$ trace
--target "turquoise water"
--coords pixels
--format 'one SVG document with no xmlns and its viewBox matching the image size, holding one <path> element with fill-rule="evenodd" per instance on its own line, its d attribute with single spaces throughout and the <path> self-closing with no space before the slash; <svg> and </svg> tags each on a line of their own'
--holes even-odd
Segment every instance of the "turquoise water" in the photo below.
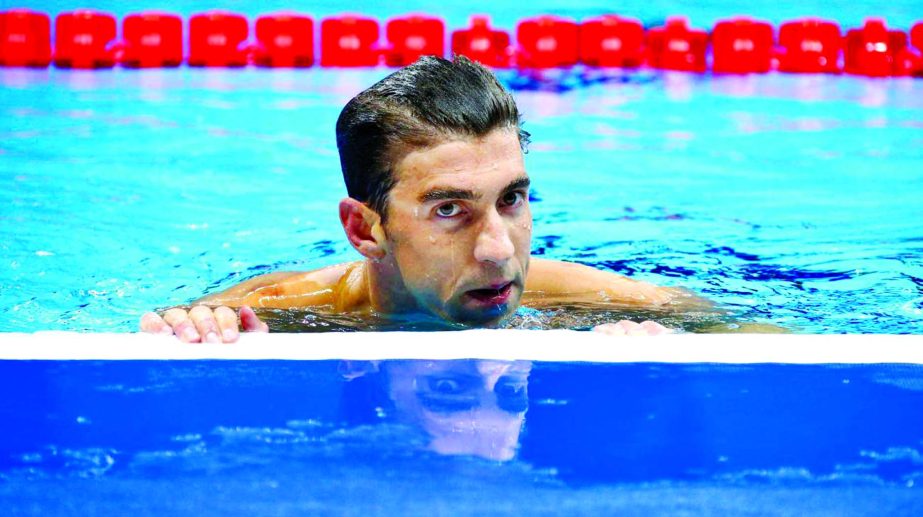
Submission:
<svg viewBox="0 0 923 517">
<path fill-rule="evenodd" d="M 534 254 L 579 261 L 657 283 L 689 287 L 722 304 L 744 319 L 776 323 L 803 332 L 922 332 L 923 321 L 923 80 L 777 75 L 738 77 L 580 72 L 528 81 L 506 72 L 535 141 L 526 161 L 534 186 Z M 342 237 L 334 205 L 344 194 L 332 129 L 340 108 L 350 97 L 388 72 L 384 69 L 360 71 L 177 70 L 76 72 L 2 69 L 0 73 L 0 218 L 0 331 L 26 331 L 44 329 L 121 331 L 134 330 L 139 314 L 148 309 L 185 302 L 257 274 L 276 270 L 303 270 L 358 258 Z"/>
</svg>

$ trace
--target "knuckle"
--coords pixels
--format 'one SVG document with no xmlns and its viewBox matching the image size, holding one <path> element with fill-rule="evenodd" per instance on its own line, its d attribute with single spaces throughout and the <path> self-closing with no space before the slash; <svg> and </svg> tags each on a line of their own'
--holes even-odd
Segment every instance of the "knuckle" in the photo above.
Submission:
<svg viewBox="0 0 923 517">
<path fill-rule="evenodd" d="M 232 319 L 236 319 L 237 316 L 233 309 L 226 306 L 222 306 L 215 309 L 214 312 L 215 316 L 221 319 L 226 319 L 224 320 Z"/>
<path fill-rule="evenodd" d="M 212 316 L 213 312 L 212 309 L 207 306 L 203 305 L 197 305 L 189 311 L 190 316 L 194 318 L 206 318 Z"/>
<path fill-rule="evenodd" d="M 184 318 L 187 316 L 187 312 L 185 310 L 177 308 L 171 308 L 164 312 L 164 318 Z"/>
</svg>

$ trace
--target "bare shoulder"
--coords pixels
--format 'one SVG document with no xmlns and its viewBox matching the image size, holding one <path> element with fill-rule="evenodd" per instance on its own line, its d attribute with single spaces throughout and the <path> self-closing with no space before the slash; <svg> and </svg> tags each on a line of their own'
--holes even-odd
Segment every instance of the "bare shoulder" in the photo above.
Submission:
<svg viewBox="0 0 923 517">
<path fill-rule="evenodd" d="M 211 305 L 225 305 L 233 307 L 244 305 L 272 308 L 289 308 L 340 305 L 344 296 L 355 297 L 355 282 L 348 281 L 361 268 L 362 262 L 349 262 L 305 272 L 280 272 L 261 275 L 240 283 L 224 291 L 204 297 L 196 302 Z"/>
<path fill-rule="evenodd" d="M 684 290 L 659 286 L 581 264 L 532 258 L 530 264 L 523 301 L 526 305 L 542 305 L 546 303 L 576 302 L 597 303 L 610 303 L 643 307 L 661 307 L 683 297 Z"/>
</svg>

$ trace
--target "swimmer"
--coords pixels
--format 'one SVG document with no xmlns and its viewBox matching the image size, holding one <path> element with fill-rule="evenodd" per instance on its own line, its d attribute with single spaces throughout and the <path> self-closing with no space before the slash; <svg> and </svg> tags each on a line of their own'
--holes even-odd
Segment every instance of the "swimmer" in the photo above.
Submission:
<svg viewBox="0 0 923 517">
<path fill-rule="evenodd" d="M 172 308 L 161 314 L 150 312 L 141 317 L 141 331 L 176 335 L 183 342 L 235 342 L 241 331 L 267 332 L 268 327 L 251 308 L 324 308 L 337 313 L 400 315 L 415 315 L 473 327 L 495 327 L 522 305 L 539 308 L 558 305 L 602 303 L 632 309 L 682 310 L 691 306 L 708 307 L 710 303 L 681 289 L 661 287 L 578 264 L 529 257 L 533 222 L 529 202 L 530 179 L 522 158 L 529 140 L 514 100 L 489 70 L 461 56 L 452 61 L 428 56 L 409 66 L 398 70 L 348 101 L 336 124 L 337 144 L 348 197 L 339 202 L 339 217 L 347 239 L 363 259 L 308 272 L 278 272 L 260 276 L 194 302 L 192 309 Z M 613 335 L 660 334 L 671 331 L 654 321 L 635 322 L 624 320 L 595 328 Z"/>
</svg>

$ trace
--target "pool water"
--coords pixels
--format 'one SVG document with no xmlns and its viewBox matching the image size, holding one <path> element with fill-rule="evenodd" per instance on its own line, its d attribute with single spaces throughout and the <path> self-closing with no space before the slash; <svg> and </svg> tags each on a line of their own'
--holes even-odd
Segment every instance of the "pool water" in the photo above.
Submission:
<svg viewBox="0 0 923 517">
<path fill-rule="evenodd" d="M 0 419 L 5 423 L 0 448 L 0 501 L 8 514 L 105 514 L 139 511 L 145 514 L 357 514 L 379 513 L 600 514 L 744 514 L 919 515 L 923 507 L 923 417 L 920 412 L 923 371 L 919 365 L 726 365 L 543 363 L 469 360 L 356 362 L 318 361 L 224 361 L 0 361 Z"/>
<path fill-rule="evenodd" d="M 580 262 L 660 284 L 687 287 L 713 300 L 740 320 L 772 323 L 805 333 L 920 333 L 923 326 L 923 81 L 908 79 L 874 80 L 854 77 L 771 75 L 746 77 L 578 70 L 528 78 L 502 71 L 501 78 L 512 87 L 533 138 L 526 166 L 533 180 L 534 256 Z M 0 261 L 0 331 L 64 330 L 131 331 L 145 310 L 184 303 L 264 272 L 310 269 L 359 258 L 344 240 L 334 207 L 344 194 L 332 129 L 344 102 L 386 74 L 387 70 L 178 70 L 69 72 L 0 69 Z M 519 315 L 523 325 L 580 327 L 623 314 L 596 311 L 579 318 Z M 288 330 L 330 329 L 313 314 L 272 315 Z M 702 315 L 684 315 L 669 324 L 694 329 Z"/>
</svg>

